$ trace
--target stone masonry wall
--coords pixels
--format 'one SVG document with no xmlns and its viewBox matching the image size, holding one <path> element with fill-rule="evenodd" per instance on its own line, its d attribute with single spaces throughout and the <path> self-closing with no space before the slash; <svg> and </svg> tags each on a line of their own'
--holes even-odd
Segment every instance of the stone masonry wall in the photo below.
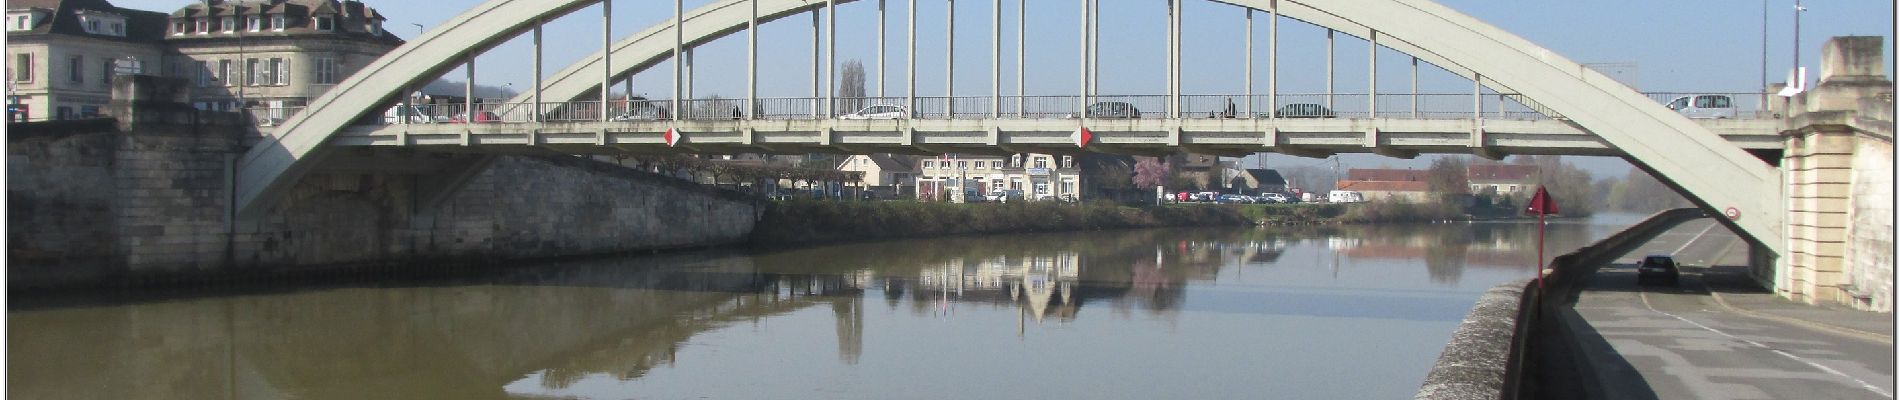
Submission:
<svg viewBox="0 0 1900 400">
<path fill-rule="evenodd" d="M 760 204 L 744 196 L 577 158 L 502 156 L 427 215 L 418 214 L 418 175 L 372 173 L 314 173 L 297 184 L 285 199 L 256 220 L 227 223 L 231 161 L 238 155 L 234 135 L 201 133 L 196 129 L 144 129 L 128 135 L 107 129 L 10 125 L 8 156 L 9 287 L 106 284 L 130 280 L 199 274 L 222 275 L 263 274 L 371 265 L 432 268 L 466 262 L 490 263 L 499 261 L 742 243 L 759 217 Z"/>
<path fill-rule="evenodd" d="M 1849 267 L 1848 286 L 1855 307 L 1872 311 L 1893 312 L 1894 258 L 1893 169 L 1894 142 L 1863 135 L 1858 140 L 1853 166 L 1852 191 L 1849 214 L 1852 226 L 1847 263 Z"/>
</svg>

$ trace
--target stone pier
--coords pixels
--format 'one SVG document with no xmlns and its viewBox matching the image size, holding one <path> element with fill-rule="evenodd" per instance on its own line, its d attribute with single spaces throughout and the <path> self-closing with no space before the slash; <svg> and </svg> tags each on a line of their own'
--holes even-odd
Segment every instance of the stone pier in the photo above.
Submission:
<svg viewBox="0 0 1900 400">
<path fill-rule="evenodd" d="M 1894 103 L 1893 84 L 1884 73 L 1883 43 L 1881 37 L 1836 37 L 1823 48 L 1819 83 L 1813 89 L 1790 99 L 1782 133 L 1786 146 L 1782 167 L 1786 184 L 1788 246 L 1781 266 L 1772 274 L 1757 273 L 1757 277 L 1783 297 L 1811 304 L 1832 303 L 1849 305 L 1859 309 L 1892 312 L 1893 303 L 1893 122 Z"/>
</svg>

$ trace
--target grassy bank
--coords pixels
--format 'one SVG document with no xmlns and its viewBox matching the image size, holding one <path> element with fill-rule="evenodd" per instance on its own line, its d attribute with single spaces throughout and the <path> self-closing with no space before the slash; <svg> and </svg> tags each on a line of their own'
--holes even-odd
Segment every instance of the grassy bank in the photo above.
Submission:
<svg viewBox="0 0 1900 400">
<path fill-rule="evenodd" d="M 1076 203 L 1038 202 L 963 204 L 900 201 L 854 202 L 795 200 L 772 203 L 751 237 L 754 245 L 775 246 L 974 234 L 1053 232 L 1188 226 L 1301 225 L 1347 223 L 1405 223 L 1465 219 L 1457 210 L 1433 205 L 1396 202 L 1376 202 L 1356 204 L 1269 204 L 1249 205 L 1177 204 L 1158 207 L 1131 207 L 1109 202 Z"/>
</svg>

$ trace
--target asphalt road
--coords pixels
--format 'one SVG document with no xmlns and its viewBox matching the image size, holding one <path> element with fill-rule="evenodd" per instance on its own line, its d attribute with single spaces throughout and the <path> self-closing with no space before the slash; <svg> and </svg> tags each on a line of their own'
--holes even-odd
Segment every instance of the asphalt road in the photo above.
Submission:
<svg viewBox="0 0 1900 400">
<path fill-rule="evenodd" d="M 1741 239 L 1711 221 L 1694 221 L 1674 229 L 1591 276 L 1568 321 L 1578 328 L 1584 358 L 1594 366 L 1604 398 L 1623 399 L 1892 399 L 1894 391 L 1894 348 L 1891 342 L 1877 342 L 1734 313 L 1714 301 L 1700 279 L 1710 264 L 1733 266 L 1746 264 L 1746 248 Z M 1669 254 L 1685 265 L 1679 287 L 1636 286 L 1634 262 L 1649 254 Z"/>
</svg>

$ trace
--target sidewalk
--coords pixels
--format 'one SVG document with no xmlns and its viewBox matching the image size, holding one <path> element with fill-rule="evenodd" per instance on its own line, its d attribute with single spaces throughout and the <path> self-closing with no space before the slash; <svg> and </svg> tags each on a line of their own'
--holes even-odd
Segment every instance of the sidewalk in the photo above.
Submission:
<svg viewBox="0 0 1900 400">
<path fill-rule="evenodd" d="M 1810 305 L 1787 300 L 1757 286 L 1742 267 L 1718 266 L 1703 270 L 1702 280 L 1718 303 L 1739 313 L 1753 317 L 1769 319 L 1825 331 L 1892 343 L 1894 335 L 1894 315 L 1857 310 L 1837 305 Z"/>
</svg>

